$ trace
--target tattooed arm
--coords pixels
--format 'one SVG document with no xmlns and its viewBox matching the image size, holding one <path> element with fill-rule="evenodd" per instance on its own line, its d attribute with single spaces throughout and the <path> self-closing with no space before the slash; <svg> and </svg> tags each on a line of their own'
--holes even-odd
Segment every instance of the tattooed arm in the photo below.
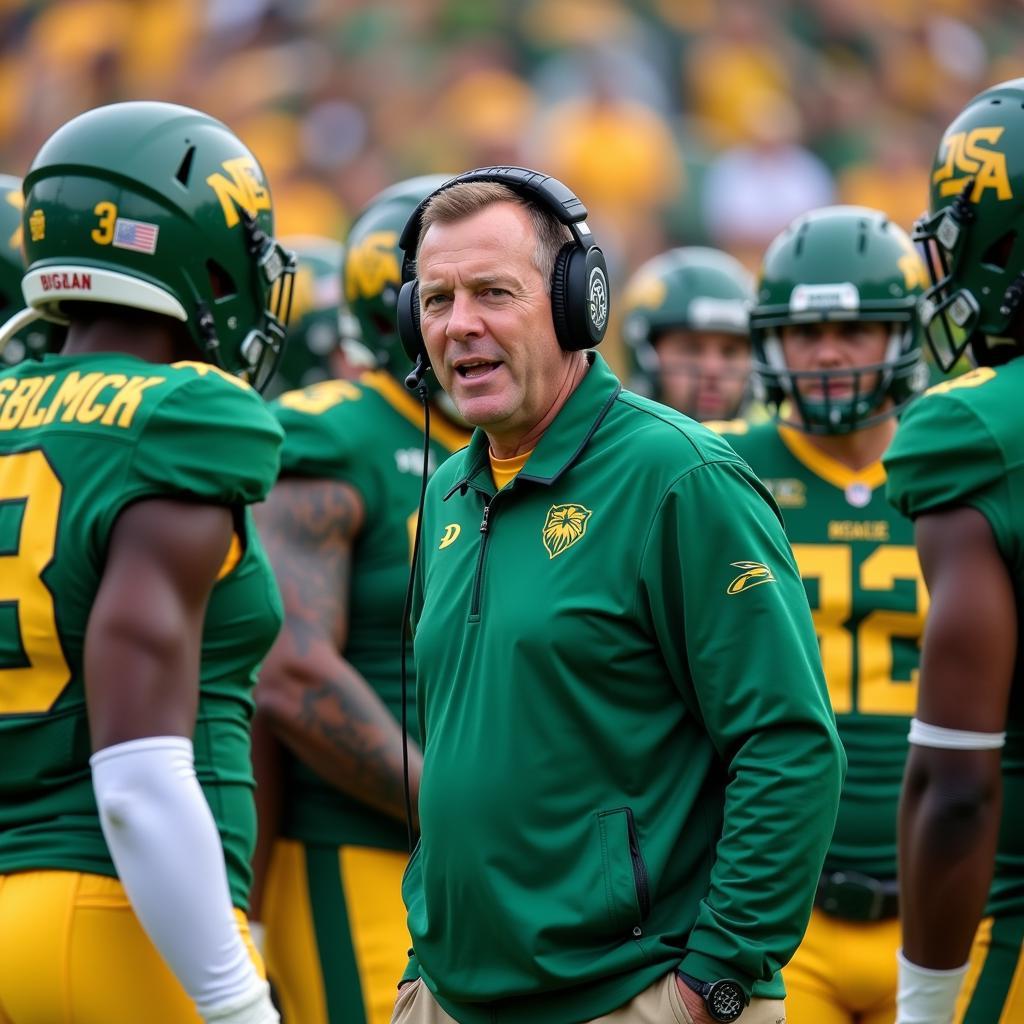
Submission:
<svg viewBox="0 0 1024 1024">
<path fill-rule="evenodd" d="M 284 477 L 277 483 L 266 503 L 256 509 L 257 524 L 277 577 L 285 608 L 285 624 L 265 663 L 256 693 L 257 709 L 283 743 L 317 774 L 344 792 L 398 820 L 405 821 L 401 726 L 366 680 L 341 656 L 348 634 L 350 566 L 353 545 L 364 521 L 364 506 L 358 493 L 349 485 L 335 481 Z M 418 748 L 410 743 L 409 764 L 413 812 L 417 806 L 421 758 Z"/>
</svg>

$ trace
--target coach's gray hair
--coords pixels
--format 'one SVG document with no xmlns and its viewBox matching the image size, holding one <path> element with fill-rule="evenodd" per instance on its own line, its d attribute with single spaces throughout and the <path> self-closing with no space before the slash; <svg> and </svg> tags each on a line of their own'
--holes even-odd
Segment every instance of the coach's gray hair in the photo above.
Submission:
<svg viewBox="0 0 1024 1024">
<path fill-rule="evenodd" d="M 420 245 L 428 228 L 435 223 L 448 224 L 465 218 L 490 205 L 501 202 L 510 202 L 526 208 L 538 240 L 532 259 L 543 280 L 546 291 L 550 293 L 551 280 L 557 254 L 565 243 L 573 239 L 572 231 L 545 208 L 539 206 L 499 182 L 463 182 L 435 194 L 428 202 L 423 212 L 416 252 L 418 259 Z"/>
</svg>

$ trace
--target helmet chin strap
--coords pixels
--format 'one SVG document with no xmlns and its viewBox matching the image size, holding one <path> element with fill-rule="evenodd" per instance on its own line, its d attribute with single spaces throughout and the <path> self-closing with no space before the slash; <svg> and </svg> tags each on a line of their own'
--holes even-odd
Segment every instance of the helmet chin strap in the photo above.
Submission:
<svg viewBox="0 0 1024 1024">
<path fill-rule="evenodd" d="M 29 324 L 43 318 L 37 310 L 30 308 L 25 308 L 17 313 L 0 326 L 0 353 L 2 353 L 7 344 L 16 333 Z"/>
</svg>

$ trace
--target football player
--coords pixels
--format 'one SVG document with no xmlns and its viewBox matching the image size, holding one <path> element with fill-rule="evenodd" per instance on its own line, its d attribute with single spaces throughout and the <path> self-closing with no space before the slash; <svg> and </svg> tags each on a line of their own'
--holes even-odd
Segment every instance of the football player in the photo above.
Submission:
<svg viewBox="0 0 1024 1024">
<path fill-rule="evenodd" d="M 343 276 L 345 297 L 379 366 L 356 382 L 335 379 L 280 396 L 273 408 L 285 433 L 281 478 L 257 516 L 285 601 L 285 626 L 262 671 L 257 697 L 260 715 L 284 746 L 281 782 L 284 796 L 276 843 L 261 900 L 267 962 L 286 1019 L 311 1024 L 384 1024 L 391 1019 L 397 981 L 406 964 L 409 944 L 399 884 L 409 855 L 403 782 L 400 633 L 410 551 L 423 467 L 423 407 L 402 383 L 409 368 L 397 334 L 396 301 L 401 282 L 400 234 L 411 211 L 445 178 L 420 177 L 393 186 L 371 201 L 355 220 L 347 237 Z M 469 436 L 434 407 L 431 421 L 430 468 L 467 443 Z M 408 750 L 413 808 L 416 804 L 420 762 L 414 734 Z"/>
<path fill-rule="evenodd" d="M 283 333 L 294 263 L 274 238 L 270 192 L 255 158 L 223 124 L 197 111 L 169 104 L 140 102 L 100 107 L 69 121 L 42 146 L 24 182 L 25 298 L 34 313 L 68 326 L 61 353 L 23 362 L 0 373 L 0 770 L 0 1021 L 12 1024 L 199 1024 L 268 1024 L 277 1020 L 245 917 L 255 827 L 249 729 L 255 671 L 281 624 L 280 601 L 247 509 L 268 492 L 278 468 L 281 431 L 255 390 L 272 374 Z"/>
<path fill-rule="evenodd" d="M 624 290 L 625 310 L 622 328 L 631 364 L 631 388 L 700 420 L 728 420 L 742 415 L 750 396 L 751 350 L 748 329 L 748 310 L 753 297 L 753 279 L 743 266 L 730 255 L 712 248 L 690 247 L 668 250 L 639 267 Z"/>
<path fill-rule="evenodd" d="M 24 308 L 21 293 L 21 280 L 24 270 L 22 251 L 22 215 L 23 199 L 21 178 L 0 174 L 0 325 Z M 26 357 L 40 357 L 44 352 L 57 349 L 65 333 L 60 326 L 44 320 L 35 320 L 10 336 L 0 353 L 0 369 L 19 362 Z"/>
<path fill-rule="evenodd" d="M 781 508 L 815 619 L 825 674 L 849 762 L 838 819 L 804 941 L 785 972 L 788 1019 L 795 1024 L 891 1024 L 895 1010 L 898 921 L 896 820 L 909 717 L 913 714 L 920 640 L 926 611 L 926 596 L 909 525 L 886 504 L 881 456 L 896 430 L 896 415 L 923 384 L 917 306 L 926 274 L 907 234 L 878 211 L 857 207 L 830 207 L 798 218 L 773 241 L 765 256 L 750 320 L 757 378 L 779 422 L 752 426 L 740 423 L 724 428 L 728 440 L 767 484 Z"/>
<path fill-rule="evenodd" d="M 1024 1021 L 1022 946 L 1024 931 L 1024 691 L 1020 647 L 1024 570 L 1024 515 L 1017 503 L 1024 483 L 1024 360 L 1019 358 L 1024 348 L 1024 78 L 997 85 L 975 97 L 949 125 L 938 147 L 931 175 L 930 210 L 915 228 L 915 238 L 927 248 L 931 285 L 921 309 L 927 340 L 940 366 L 947 371 L 967 351 L 978 368 L 933 387 L 907 414 L 886 457 L 889 499 L 914 522 L 915 538 L 933 603 L 923 649 L 919 699 L 912 727 L 900 815 L 900 873 L 903 934 L 898 1021 L 902 1024 L 983 1024 Z"/>
</svg>

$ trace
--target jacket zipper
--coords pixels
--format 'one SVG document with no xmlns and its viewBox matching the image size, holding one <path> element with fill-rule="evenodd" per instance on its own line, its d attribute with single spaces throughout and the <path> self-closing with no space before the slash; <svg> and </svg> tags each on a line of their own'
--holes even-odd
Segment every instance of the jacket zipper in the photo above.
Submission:
<svg viewBox="0 0 1024 1024">
<path fill-rule="evenodd" d="M 492 498 L 488 498 L 484 504 L 482 520 L 479 528 L 481 539 L 474 581 L 471 604 L 471 617 L 479 617 L 480 608 L 482 585 L 482 574 L 487 545 L 489 538 L 489 520 Z"/>
<path fill-rule="evenodd" d="M 632 809 L 627 808 L 627 821 L 629 845 L 635 884 L 640 910 L 640 922 L 644 921 L 649 916 L 651 908 L 648 872 L 641 852 Z M 634 935 L 638 932 L 640 928 L 635 928 Z"/>
</svg>

